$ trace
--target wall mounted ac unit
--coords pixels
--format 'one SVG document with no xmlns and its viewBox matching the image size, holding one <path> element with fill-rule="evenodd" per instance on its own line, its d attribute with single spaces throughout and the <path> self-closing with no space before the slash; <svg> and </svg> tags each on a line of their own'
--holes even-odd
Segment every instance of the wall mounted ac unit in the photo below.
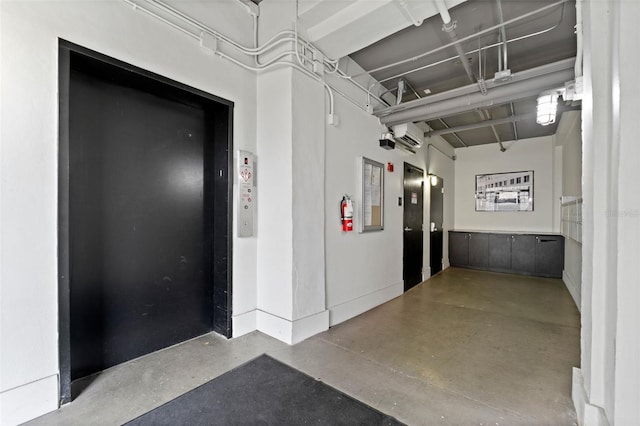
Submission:
<svg viewBox="0 0 640 426">
<path fill-rule="evenodd" d="M 422 146 L 424 139 L 424 133 L 419 127 L 412 123 L 403 124 L 392 126 L 393 135 L 396 142 L 410 148 L 419 148 Z"/>
</svg>

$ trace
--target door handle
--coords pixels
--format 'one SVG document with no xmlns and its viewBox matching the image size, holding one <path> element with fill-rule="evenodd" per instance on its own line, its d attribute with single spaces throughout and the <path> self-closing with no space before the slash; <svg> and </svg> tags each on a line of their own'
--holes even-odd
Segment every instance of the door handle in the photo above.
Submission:
<svg viewBox="0 0 640 426">
<path fill-rule="evenodd" d="M 411 231 L 414 229 L 407 227 L 406 228 L 405 226 L 404 231 Z"/>
</svg>

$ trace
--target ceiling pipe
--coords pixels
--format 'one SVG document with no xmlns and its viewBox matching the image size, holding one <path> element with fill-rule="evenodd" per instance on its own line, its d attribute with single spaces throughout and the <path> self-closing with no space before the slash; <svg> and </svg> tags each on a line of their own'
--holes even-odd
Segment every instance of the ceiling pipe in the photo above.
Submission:
<svg viewBox="0 0 640 426">
<path fill-rule="evenodd" d="M 405 89 L 405 80 L 401 78 L 398 82 L 397 87 L 396 101 L 396 105 L 402 104 L 402 100 L 404 95 Z"/>
<path fill-rule="evenodd" d="M 429 153 L 428 151 L 431 147 L 435 149 L 448 158 L 453 161 L 457 160 L 456 159 L 455 153 L 454 155 L 450 155 L 446 153 L 435 145 L 431 143 L 430 142 L 427 146 L 427 154 L 429 157 Z"/>
<path fill-rule="evenodd" d="M 514 121 L 512 122 L 514 134 L 514 138 L 517 142 L 518 138 L 519 140 L 517 126 L 516 121 Z M 511 115 L 514 116 L 515 116 L 514 106 L 513 102 L 510 102 L 510 107 Z"/>
<path fill-rule="evenodd" d="M 381 71 L 411 62 L 414 62 L 420 59 L 453 46 L 457 43 L 460 43 L 468 41 L 490 33 L 503 26 L 511 25 L 515 23 L 526 19 L 561 5 L 571 0 L 559 0 L 559 1 L 545 6 L 506 21 L 502 24 L 498 24 L 461 38 L 455 42 L 451 42 L 415 56 L 369 70 L 354 74 L 350 77 L 354 78 L 366 74 L 371 75 L 377 72 Z"/>
<path fill-rule="evenodd" d="M 494 124 L 488 124 L 488 126 L 492 128 L 491 129 L 493 133 L 497 143 L 499 144 L 501 153 L 502 152 L 506 152 L 506 148 L 503 146 L 502 141 L 496 129 Z M 478 112 L 481 118 L 483 123 L 486 123 L 491 121 L 491 117 L 489 111 L 485 109 L 479 109 Z M 485 93 L 482 94 L 485 95 Z"/>
<path fill-rule="evenodd" d="M 498 133 L 494 125 L 491 125 L 491 128 L 493 132 L 498 144 L 499 144 L 500 150 L 501 152 L 505 152 L 506 150 Z"/>
<path fill-rule="evenodd" d="M 378 80 L 379 83 L 383 83 L 398 78 L 402 78 L 409 74 L 433 67 L 453 60 L 459 56 L 453 56 L 425 65 L 397 74 Z M 507 44 L 516 42 L 547 33 L 556 29 L 563 21 L 566 3 L 562 3 L 561 15 L 557 23 L 550 27 L 518 37 L 513 38 L 506 41 Z M 471 55 L 477 53 L 500 46 L 502 42 L 496 42 L 477 49 L 466 52 L 466 55 Z M 482 71 L 479 75 L 483 75 Z M 486 55 L 484 61 L 486 62 Z M 484 66 L 485 70 L 486 66 Z"/>
<path fill-rule="evenodd" d="M 401 9 L 403 14 L 411 21 L 413 25 L 417 27 L 421 25 L 423 21 L 424 20 L 416 18 L 410 9 L 408 2 L 405 0 L 399 0 L 400 5 L 402 9 Z"/>
<path fill-rule="evenodd" d="M 449 37 L 460 59 L 466 73 L 471 82 L 476 83 L 476 78 L 467 59 L 466 54 L 459 41 L 455 30 L 456 26 L 456 22 L 451 20 L 451 18 L 444 0 L 435 0 L 435 4 L 443 22 L 443 29 Z"/>
<path fill-rule="evenodd" d="M 517 122 L 535 117 L 535 114 L 523 114 L 521 115 L 513 116 L 474 123 L 467 125 L 463 125 L 444 129 L 425 132 L 424 137 L 432 137 L 441 135 L 454 133 L 497 125 Z"/>
<path fill-rule="evenodd" d="M 576 32 L 576 42 L 577 52 L 575 66 L 575 74 L 576 78 L 582 77 L 583 73 L 582 67 L 583 53 L 583 17 L 582 6 L 583 0 L 576 0 L 576 24 L 575 28 Z"/>
<path fill-rule="evenodd" d="M 501 0 L 497 0 L 497 6 L 499 21 L 501 25 L 500 30 L 500 41 L 502 41 L 501 47 L 499 47 L 499 53 L 498 57 L 503 59 L 499 61 L 499 67 L 498 71 L 508 70 L 507 46 L 507 42 L 506 31 L 504 24 L 504 20 L 502 7 Z"/>
<path fill-rule="evenodd" d="M 389 126 L 411 122 L 432 120 L 478 109 L 501 105 L 518 100 L 536 96 L 542 92 L 562 85 L 573 78 L 573 68 L 534 77 L 529 79 L 496 87 L 489 91 L 486 96 L 479 92 L 417 106 L 380 117 L 380 123 Z"/>
<path fill-rule="evenodd" d="M 468 147 L 468 146 L 460 137 L 457 133 L 453 132 L 454 133 L 450 133 L 464 146 L 462 147 Z M 450 125 L 449 127 L 446 122 L 441 118 L 439 118 L 440 123 L 446 128 L 444 129 L 450 129 Z"/>
</svg>

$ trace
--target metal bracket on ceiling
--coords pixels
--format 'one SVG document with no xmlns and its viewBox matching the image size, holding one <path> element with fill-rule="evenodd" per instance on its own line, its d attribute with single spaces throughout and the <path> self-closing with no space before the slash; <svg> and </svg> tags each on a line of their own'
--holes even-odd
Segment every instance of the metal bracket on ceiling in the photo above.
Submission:
<svg viewBox="0 0 640 426">
<path fill-rule="evenodd" d="M 457 20 L 453 20 L 447 23 L 443 23 L 442 27 L 442 31 L 449 33 L 457 28 Z"/>
</svg>

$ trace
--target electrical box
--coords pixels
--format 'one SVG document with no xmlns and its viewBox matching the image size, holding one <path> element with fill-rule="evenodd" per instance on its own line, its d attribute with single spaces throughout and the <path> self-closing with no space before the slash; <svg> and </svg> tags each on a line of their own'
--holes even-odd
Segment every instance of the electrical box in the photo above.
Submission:
<svg viewBox="0 0 640 426">
<path fill-rule="evenodd" d="M 255 157 L 253 153 L 246 151 L 238 151 L 237 156 L 237 171 L 239 195 L 238 195 L 237 218 L 237 233 L 238 237 L 252 237 L 254 234 L 254 223 L 256 196 L 255 173 Z"/>
</svg>

